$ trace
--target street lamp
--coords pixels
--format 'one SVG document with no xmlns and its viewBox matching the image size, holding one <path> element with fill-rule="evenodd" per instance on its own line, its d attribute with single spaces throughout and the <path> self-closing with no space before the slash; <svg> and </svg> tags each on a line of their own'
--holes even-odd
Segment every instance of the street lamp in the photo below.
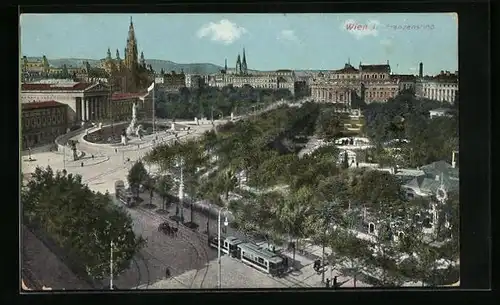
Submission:
<svg viewBox="0 0 500 305">
<path fill-rule="evenodd" d="M 224 210 L 226 212 L 229 210 L 225 207 L 221 209 L 220 209 L 218 213 L 218 287 L 220 290 L 221 286 L 221 214 Z M 224 226 L 228 227 L 228 221 L 227 216 L 226 214 L 224 221 Z"/>
</svg>

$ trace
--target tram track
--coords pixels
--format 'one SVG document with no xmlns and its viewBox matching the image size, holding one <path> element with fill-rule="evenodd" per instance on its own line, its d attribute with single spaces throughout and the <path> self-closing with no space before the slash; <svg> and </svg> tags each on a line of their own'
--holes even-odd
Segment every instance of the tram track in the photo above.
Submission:
<svg viewBox="0 0 500 305">
<path fill-rule="evenodd" d="M 196 265 L 205 265 L 205 267 L 197 269 L 199 268 L 195 267 L 196 271 L 190 284 L 188 288 L 195 288 L 194 285 L 196 280 L 200 274 L 201 269 L 205 269 L 201 280 L 198 287 L 202 289 L 208 270 L 209 257 L 206 248 L 192 240 L 191 236 L 195 235 L 198 241 L 202 243 L 202 236 L 198 232 L 194 232 L 182 226 L 179 226 L 179 232 L 178 237 L 182 241 L 189 243 L 190 247 L 194 249 L 196 253 Z M 138 206 L 135 210 L 156 220 L 169 223 L 172 227 L 176 225 L 176 223 L 170 219 L 154 213 L 148 210 Z"/>
</svg>

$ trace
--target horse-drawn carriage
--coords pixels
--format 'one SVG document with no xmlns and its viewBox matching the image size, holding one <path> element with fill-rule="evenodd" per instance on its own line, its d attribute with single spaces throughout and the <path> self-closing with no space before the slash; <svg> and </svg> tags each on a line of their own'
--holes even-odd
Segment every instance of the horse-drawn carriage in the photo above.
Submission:
<svg viewBox="0 0 500 305">
<path fill-rule="evenodd" d="M 172 237 L 176 236 L 178 232 L 178 228 L 170 226 L 170 224 L 166 222 L 162 222 L 158 227 L 158 232 L 163 232 L 163 233 Z"/>
</svg>

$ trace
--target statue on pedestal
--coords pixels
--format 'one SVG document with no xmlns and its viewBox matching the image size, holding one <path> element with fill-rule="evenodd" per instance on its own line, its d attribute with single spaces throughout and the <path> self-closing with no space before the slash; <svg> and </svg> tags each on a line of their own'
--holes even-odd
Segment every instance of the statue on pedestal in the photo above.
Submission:
<svg viewBox="0 0 500 305">
<path fill-rule="evenodd" d="M 130 123 L 126 131 L 126 135 L 132 135 L 137 133 L 136 126 L 135 126 L 137 122 L 137 104 L 135 103 L 133 103 L 132 108 L 132 118 Z"/>
</svg>

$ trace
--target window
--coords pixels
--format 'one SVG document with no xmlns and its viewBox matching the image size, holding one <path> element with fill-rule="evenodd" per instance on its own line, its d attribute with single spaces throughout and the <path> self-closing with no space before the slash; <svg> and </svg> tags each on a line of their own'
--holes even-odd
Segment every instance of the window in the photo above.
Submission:
<svg viewBox="0 0 500 305">
<path fill-rule="evenodd" d="M 373 223 L 370 223 L 369 226 L 369 233 L 372 234 L 374 233 L 374 229 L 375 227 Z"/>
</svg>

